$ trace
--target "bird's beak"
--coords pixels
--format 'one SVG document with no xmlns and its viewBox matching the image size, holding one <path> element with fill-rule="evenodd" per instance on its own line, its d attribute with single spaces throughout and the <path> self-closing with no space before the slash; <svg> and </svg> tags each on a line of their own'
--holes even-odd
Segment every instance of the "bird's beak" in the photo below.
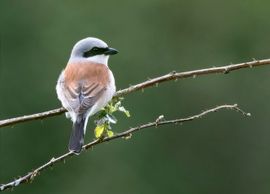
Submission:
<svg viewBox="0 0 270 194">
<path fill-rule="evenodd" d="M 118 50 L 117 50 L 113 48 L 107 47 L 105 52 L 103 53 L 106 55 L 114 55 L 118 53 Z"/>
</svg>

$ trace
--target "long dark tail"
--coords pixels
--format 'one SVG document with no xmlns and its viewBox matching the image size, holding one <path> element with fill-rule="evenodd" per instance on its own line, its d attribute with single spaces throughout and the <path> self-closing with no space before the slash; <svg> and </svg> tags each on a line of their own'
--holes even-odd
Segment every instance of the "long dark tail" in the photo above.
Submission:
<svg viewBox="0 0 270 194">
<path fill-rule="evenodd" d="M 77 121 L 73 124 L 73 128 L 70 136 L 69 145 L 69 150 L 74 152 L 78 154 L 81 152 L 82 147 L 84 144 L 84 132 L 85 118 L 81 118 L 83 119 L 77 119 Z"/>
</svg>

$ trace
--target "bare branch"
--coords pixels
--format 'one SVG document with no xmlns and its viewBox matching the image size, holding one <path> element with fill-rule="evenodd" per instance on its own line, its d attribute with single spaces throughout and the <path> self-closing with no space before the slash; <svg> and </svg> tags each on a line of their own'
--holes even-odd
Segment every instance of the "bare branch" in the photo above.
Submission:
<svg viewBox="0 0 270 194">
<path fill-rule="evenodd" d="M 62 113 L 66 112 L 65 108 L 61 107 L 63 108 L 60 108 L 52 110 L 39 113 L 28 115 L 18 117 L 9 119 L 3 120 L 0 121 L 0 127 L 2 127 L 12 125 L 23 122 L 35 120 L 41 119 L 49 117 L 51 117 L 62 114 Z"/>
<path fill-rule="evenodd" d="M 264 60 L 256 60 L 249 62 L 242 63 L 229 65 L 225 66 L 208 68 L 204 69 L 189 71 L 183 72 L 179 72 L 179 73 L 174 71 L 165 75 L 158 77 L 152 79 L 141 83 L 122 90 L 118 91 L 115 96 L 122 96 L 138 90 L 140 90 L 149 87 L 154 86 L 157 84 L 168 81 L 186 78 L 192 77 L 196 77 L 204 75 L 221 73 L 226 74 L 227 74 L 232 71 L 238 70 L 239 69 L 256 67 L 264 65 L 270 65 L 270 59 L 266 59 Z"/>
<path fill-rule="evenodd" d="M 168 81 L 192 77 L 196 77 L 198 76 L 211 74 L 222 73 L 226 74 L 232 71 L 244 68 L 249 68 L 256 67 L 264 65 L 269 65 L 270 63 L 270 59 L 267 59 L 263 60 L 255 60 L 250 62 L 242 63 L 231 65 L 203 69 L 183 72 L 178 73 L 176 72 L 172 72 L 168 74 L 137 84 L 116 92 L 115 97 L 118 97 L 123 96 L 136 91 L 141 90 L 145 88 L 151 87 L 157 84 Z M 0 120 L 0 127 L 8 126 L 23 122 L 41 119 L 54 116 L 59 115 L 67 111 L 63 108 L 57 108 L 59 109 L 55 109 L 48 111 L 35 114 L 18 117 L 4 120 Z"/>
<path fill-rule="evenodd" d="M 174 124 L 186 122 L 201 118 L 206 115 L 210 113 L 215 112 L 219 110 L 224 109 L 234 110 L 241 113 L 246 116 L 250 116 L 250 113 L 246 113 L 237 106 L 237 104 L 233 104 L 235 105 L 223 105 L 212 108 L 202 112 L 196 115 L 191 116 L 186 118 L 170 120 L 163 120 L 164 116 L 162 115 L 158 117 L 155 121 L 135 127 L 129 129 L 115 135 L 111 137 L 107 137 L 103 139 L 98 139 L 91 142 L 83 146 L 83 151 L 84 151 L 96 145 L 116 139 L 120 138 L 122 137 L 127 139 L 127 138 L 131 137 L 132 133 L 136 132 L 143 129 L 153 127 L 157 127 L 163 125 Z M 12 188 L 17 186 L 23 183 L 31 182 L 36 176 L 40 174 L 40 172 L 54 165 L 55 164 L 65 160 L 75 155 L 73 152 L 68 152 L 56 158 L 53 158 L 49 161 L 41 166 L 21 177 L 16 179 L 15 180 L 5 184 L 0 185 L 0 191 L 3 191 L 9 188 Z"/>
</svg>

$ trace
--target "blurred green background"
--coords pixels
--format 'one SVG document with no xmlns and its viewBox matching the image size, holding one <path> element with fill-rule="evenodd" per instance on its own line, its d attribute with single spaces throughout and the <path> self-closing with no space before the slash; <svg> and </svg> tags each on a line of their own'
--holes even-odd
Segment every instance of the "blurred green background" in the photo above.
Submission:
<svg viewBox="0 0 270 194">
<path fill-rule="evenodd" d="M 206 0 L 202 1 L 190 0 L 143 0 L 131 1 L 117 0 L 113 1 L 81 0 L 77 1 L 33 0 L 26 1 L 2 0 L 0 4 L 1 20 L 0 83 L 0 119 L 7 118 L 49 110 L 61 106 L 55 94 L 55 87 L 58 76 L 66 64 L 72 47 L 78 40 L 90 36 L 99 37 L 120 51 L 118 55 L 111 57 L 109 63 L 115 76 L 118 89 L 173 71 L 184 71 L 248 61 L 270 57 L 269 41 L 270 27 L 269 1 L 222 1 Z M 217 105 L 227 103 L 237 103 L 253 117 L 247 118 L 232 111 L 223 111 L 209 115 L 205 118 L 181 125 L 166 126 L 155 129 L 148 129 L 135 134 L 128 140 L 121 139 L 100 145 L 93 149 L 45 171 L 29 185 L 25 184 L 14 189 L 13 194 L 44 193 L 61 193 L 70 194 L 93 193 L 97 194 L 110 193 L 148 194 L 167 193 L 203 194 L 216 193 L 224 194 L 255 193 L 265 194 L 270 192 L 270 129 L 269 125 L 270 105 L 270 70 L 268 66 L 258 68 L 241 70 L 225 75 L 212 75 L 162 84 L 158 87 L 128 95 L 123 103 L 133 116 L 129 119 L 118 113 L 119 122 L 113 129 L 117 132 L 153 120 L 162 114 L 168 119 L 188 116 Z M 66 152 L 72 123 L 62 115 L 52 118 L 20 124 L 10 127 L 0 128 L 0 183 L 4 183 L 37 167 L 50 159 Z M 89 123 L 86 142 L 93 140 L 93 118 Z"/>
</svg>

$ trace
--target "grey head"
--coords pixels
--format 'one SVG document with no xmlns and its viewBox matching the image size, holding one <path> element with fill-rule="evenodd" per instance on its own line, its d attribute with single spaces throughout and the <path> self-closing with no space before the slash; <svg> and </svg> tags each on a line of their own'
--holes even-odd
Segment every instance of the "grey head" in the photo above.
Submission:
<svg viewBox="0 0 270 194">
<path fill-rule="evenodd" d="M 72 62 L 78 60 L 86 60 L 95 62 L 100 63 L 107 64 L 109 56 L 112 55 L 117 54 L 118 52 L 116 49 L 108 47 L 108 45 L 103 41 L 97 38 L 92 37 L 88 37 L 77 42 L 74 46 L 71 53 L 70 60 L 68 61 Z"/>
</svg>

